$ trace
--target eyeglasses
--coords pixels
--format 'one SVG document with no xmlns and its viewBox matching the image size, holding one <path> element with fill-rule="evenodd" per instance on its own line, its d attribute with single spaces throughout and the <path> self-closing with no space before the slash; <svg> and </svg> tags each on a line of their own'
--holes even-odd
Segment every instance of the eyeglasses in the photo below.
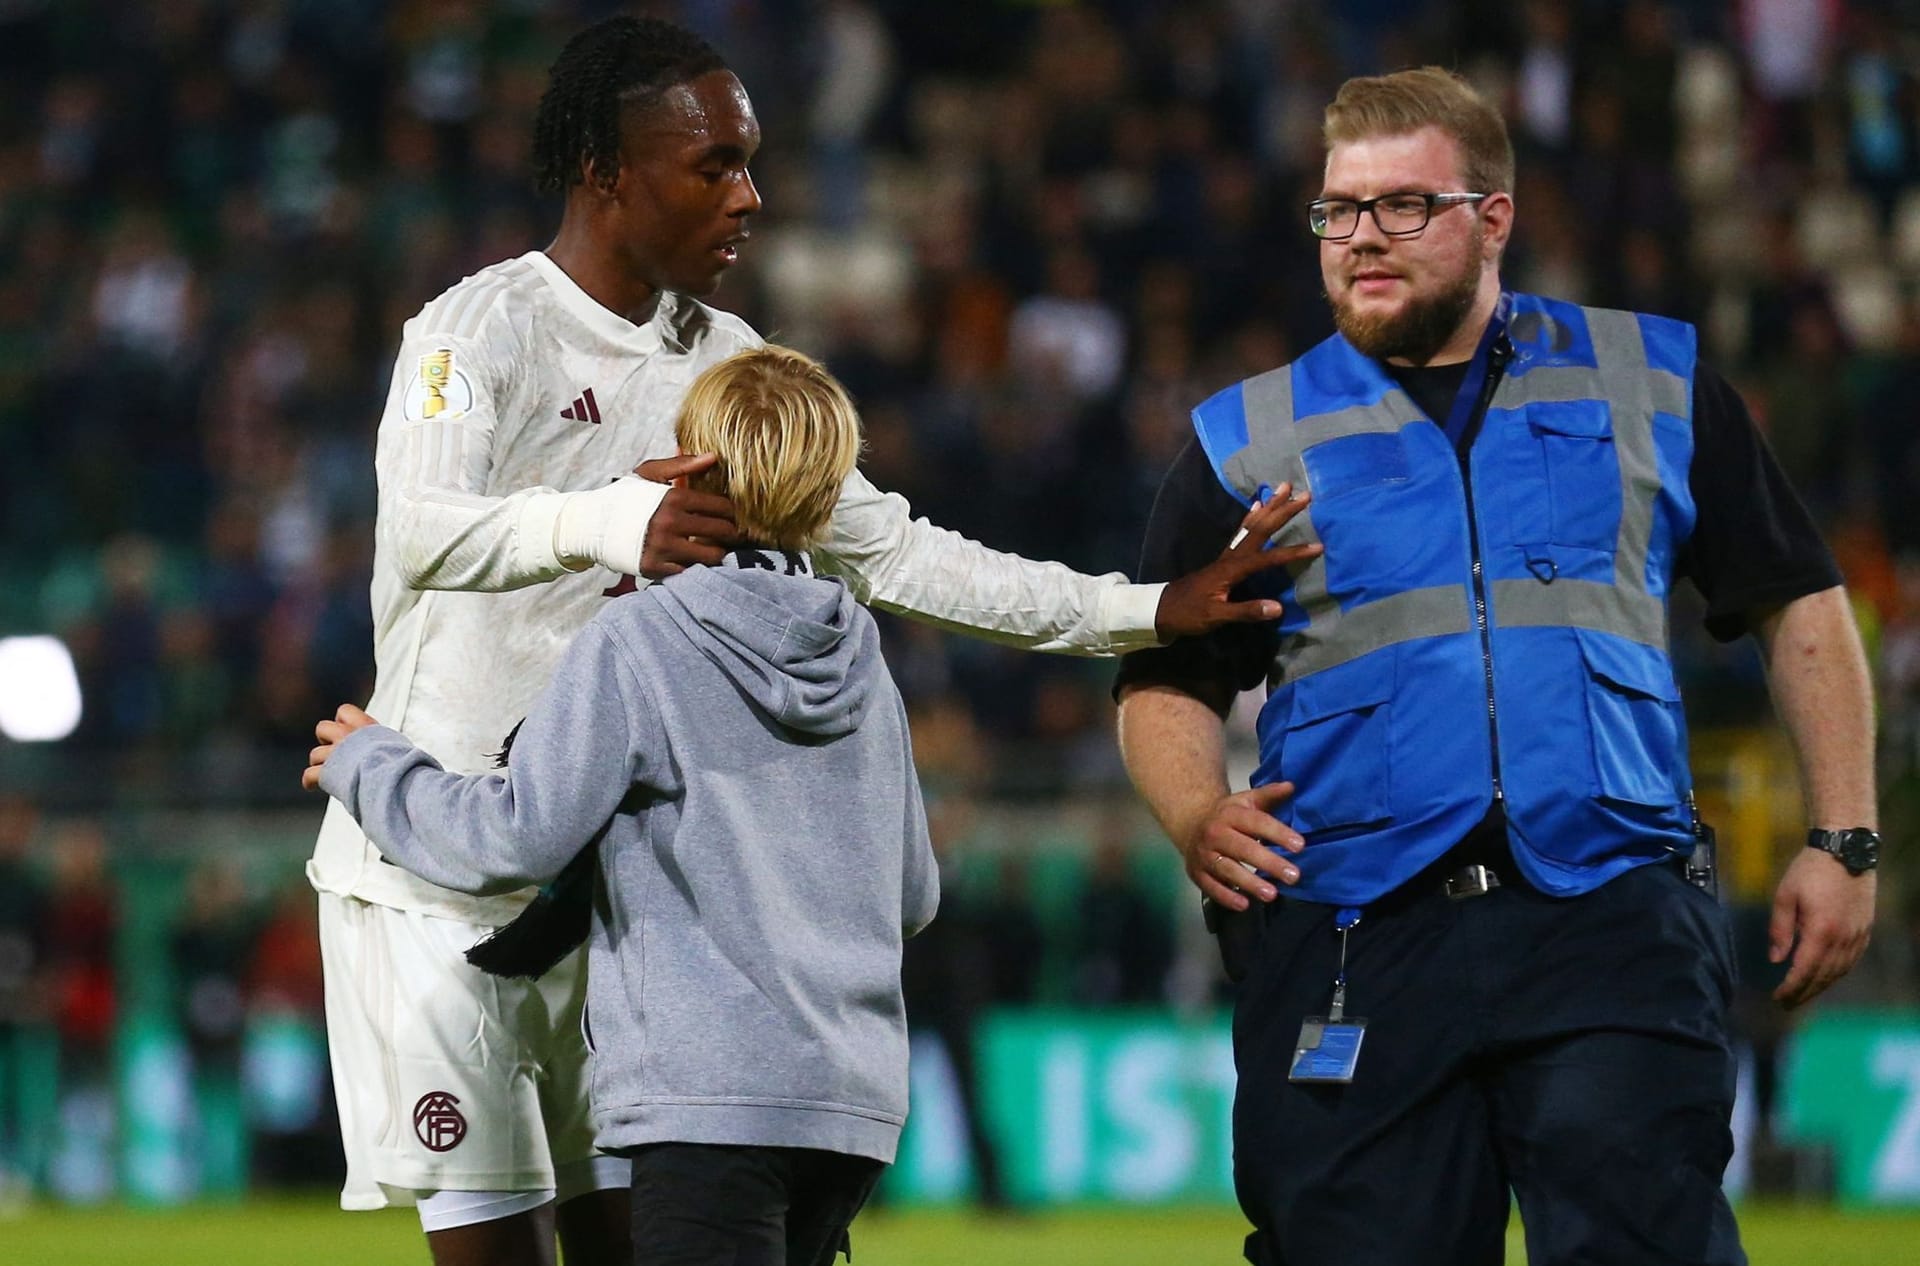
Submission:
<svg viewBox="0 0 1920 1266">
<path fill-rule="evenodd" d="M 1362 212 L 1370 212 L 1382 234 L 1401 236 L 1417 233 L 1426 227 L 1436 207 L 1477 203 L 1491 195 L 1478 192 L 1453 192 L 1445 193 L 1397 192 L 1365 200 L 1319 199 L 1308 204 L 1308 223 L 1313 234 L 1320 239 L 1337 241 L 1350 239 L 1357 230 Z"/>
</svg>

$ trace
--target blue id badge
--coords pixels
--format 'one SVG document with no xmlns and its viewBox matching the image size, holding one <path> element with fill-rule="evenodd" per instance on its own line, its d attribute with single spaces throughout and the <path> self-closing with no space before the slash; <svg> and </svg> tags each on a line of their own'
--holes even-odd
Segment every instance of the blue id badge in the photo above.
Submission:
<svg viewBox="0 0 1920 1266">
<path fill-rule="evenodd" d="M 1360 910 L 1344 907 L 1336 917 L 1335 930 L 1340 939 L 1340 964 L 1328 1012 L 1325 1016 L 1309 1016 L 1304 1020 L 1289 1072 L 1289 1081 L 1297 1083 L 1345 1084 L 1352 1082 L 1365 1033 L 1365 1019 L 1345 1014 L 1346 990 L 1345 966 L 1347 935 L 1360 920 Z"/>
<path fill-rule="evenodd" d="M 1297 1043 L 1289 1075 L 1290 1082 L 1346 1084 L 1352 1081 L 1365 1032 L 1365 1020 L 1357 1017 L 1334 1018 L 1330 1017 L 1306 1017 Z"/>
</svg>

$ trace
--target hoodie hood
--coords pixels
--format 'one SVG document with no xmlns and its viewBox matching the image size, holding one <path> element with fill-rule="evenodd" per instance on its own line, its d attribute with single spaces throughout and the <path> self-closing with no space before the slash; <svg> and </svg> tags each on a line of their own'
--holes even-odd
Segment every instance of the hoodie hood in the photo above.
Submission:
<svg viewBox="0 0 1920 1266">
<path fill-rule="evenodd" d="M 874 677 L 871 673 L 850 674 L 868 642 L 878 637 L 873 621 L 861 619 L 857 604 L 841 580 L 752 568 L 694 567 L 647 589 L 690 641 L 768 717 L 788 729 L 824 738 L 850 733 L 861 721 Z"/>
</svg>

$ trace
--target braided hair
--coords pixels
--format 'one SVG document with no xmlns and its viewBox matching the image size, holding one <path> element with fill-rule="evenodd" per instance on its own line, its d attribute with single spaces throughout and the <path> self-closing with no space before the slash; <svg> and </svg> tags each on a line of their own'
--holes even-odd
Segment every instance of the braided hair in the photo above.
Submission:
<svg viewBox="0 0 1920 1266">
<path fill-rule="evenodd" d="M 727 66 L 720 54 L 692 31 L 656 18 L 614 17 L 587 28 L 568 41 L 551 68 L 548 86 L 539 104 L 534 125 L 533 153 L 535 185 L 540 192 L 559 193 L 584 180 L 584 168 L 591 163 L 598 180 L 610 182 L 619 172 L 620 116 L 623 106 L 653 103 L 670 88 Z"/>
</svg>

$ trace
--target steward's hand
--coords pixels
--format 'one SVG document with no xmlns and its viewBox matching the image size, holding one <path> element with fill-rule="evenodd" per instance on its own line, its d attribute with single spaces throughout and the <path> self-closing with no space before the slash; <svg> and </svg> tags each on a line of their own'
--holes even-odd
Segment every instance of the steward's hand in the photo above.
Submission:
<svg viewBox="0 0 1920 1266">
<path fill-rule="evenodd" d="M 1874 916 L 1877 887 L 1876 871 L 1852 876 L 1836 857 L 1815 849 L 1805 849 L 1789 866 L 1778 887 L 1772 910 L 1769 958 L 1774 964 L 1792 960 L 1787 976 L 1772 997 L 1790 1010 L 1812 1000 L 1852 968 L 1868 945 Z"/>
<path fill-rule="evenodd" d="M 1216 559 L 1197 570 L 1166 585 L 1156 613 L 1156 633 L 1165 641 L 1203 633 L 1227 623 L 1278 620 L 1282 604 L 1273 600 L 1231 601 L 1229 592 L 1242 581 L 1262 571 L 1311 559 L 1323 552 L 1320 544 L 1265 549 L 1271 537 L 1309 505 L 1310 494 L 1291 497 L 1291 485 L 1281 484 L 1264 504 L 1257 504 L 1243 520 L 1240 535 Z"/>
<path fill-rule="evenodd" d="M 1274 850 L 1274 846 L 1297 855 L 1305 846 L 1304 838 L 1273 816 L 1273 810 L 1295 792 L 1294 784 L 1283 781 L 1232 794 L 1222 798 L 1188 838 L 1178 842 L 1187 875 L 1200 891 L 1222 906 L 1237 911 L 1248 909 L 1248 894 L 1265 903 L 1274 900 L 1279 891 L 1255 870 L 1262 871 L 1287 885 L 1298 881 L 1298 868 Z"/>
<path fill-rule="evenodd" d="M 379 723 L 360 708 L 350 704 L 341 704 L 334 718 L 320 721 L 315 728 L 315 734 L 321 743 L 310 751 L 309 765 L 302 775 L 303 789 L 318 790 L 321 769 L 341 741 L 351 732 Z"/>
<path fill-rule="evenodd" d="M 641 555 L 641 575 L 650 580 L 662 580 L 695 565 L 719 563 L 729 547 L 738 540 L 732 502 L 719 494 L 695 491 L 686 485 L 687 476 L 709 469 L 718 459 L 716 454 L 698 454 L 656 459 L 641 463 L 633 472 L 648 481 L 670 485 L 670 489 L 648 523 Z"/>
</svg>

